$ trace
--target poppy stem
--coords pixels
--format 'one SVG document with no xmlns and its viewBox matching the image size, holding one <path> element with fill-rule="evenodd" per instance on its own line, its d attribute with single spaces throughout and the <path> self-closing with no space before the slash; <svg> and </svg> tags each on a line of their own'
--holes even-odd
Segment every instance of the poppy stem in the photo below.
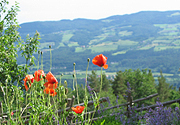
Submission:
<svg viewBox="0 0 180 125">
<path fill-rule="evenodd" d="M 77 97 L 78 104 L 79 104 L 79 100 L 78 89 L 77 81 L 75 69 L 75 63 L 73 64 L 74 68 L 74 79 L 76 83 L 76 87 Z"/>
<path fill-rule="evenodd" d="M 86 77 L 85 81 L 86 79 L 85 84 L 85 99 L 86 101 L 87 91 L 87 74 L 89 65 L 89 61 L 90 59 L 88 57 L 88 62 L 86 70 Z"/>
<path fill-rule="evenodd" d="M 52 55 L 51 50 L 51 46 L 49 46 L 50 52 L 50 70 L 51 72 L 52 64 Z"/>
<path fill-rule="evenodd" d="M 102 88 L 102 79 L 103 81 L 102 76 L 102 71 L 103 67 L 101 67 L 101 82 L 99 94 L 99 98 L 100 100 L 100 95 Z"/>
<path fill-rule="evenodd" d="M 40 60 L 39 62 L 40 55 L 40 51 L 38 51 L 38 61 L 37 70 L 37 72 L 39 68 L 39 64 Z"/>
<path fill-rule="evenodd" d="M 41 50 L 41 68 L 43 71 L 43 52 Z"/>
<path fill-rule="evenodd" d="M 90 59 L 88 58 L 87 60 L 88 62 L 86 70 L 86 74 L 85 85 L 85 98 L 84 96 L 85 100 L 84 102 L 86 109 L 85 107 L 85 112 L 87 112 L 87 105 L 88 101 L 87 90 L 87 75 L 89 64 Z M 87 113 L 85 116 L 85 121 L 87 117 Z"/>
</svg>

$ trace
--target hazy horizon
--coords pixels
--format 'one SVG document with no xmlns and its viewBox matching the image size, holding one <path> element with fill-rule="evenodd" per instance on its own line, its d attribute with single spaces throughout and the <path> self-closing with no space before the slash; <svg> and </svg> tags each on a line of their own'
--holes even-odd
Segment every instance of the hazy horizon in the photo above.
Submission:
<svg viewBox="0 0 180 125">
<path fill-rule="evenodd" d="M 167 1 L 161 0 L 135 0 L 137 1 L 131 0 L 122 1 L 116 0 L 105 0 L 107 1 L 101 0 L 68 0 L 64 1 L 54 0 L 49 1 L 47 0 L 34 0 L 28 1 L 20 0 L 9 0 L 10 4 L 10 5 L 14 5 L 15 1 L 19 3 L 20 8 L 20 12 L 18 12 L 18 14 L 17 18 L 19 23 L 31 22 L 38 21 L 56 21 L 64 19 L 69 19 L 71 20 L 79 18 L 90 19 L 99 19 L 106 18 L 110 16 L 119 15 L 129 14 L 136 13 L 142 11 L 167 11 L 180 10 L 179 7 L 177 0 L 165 0 Z"/>
</svg>

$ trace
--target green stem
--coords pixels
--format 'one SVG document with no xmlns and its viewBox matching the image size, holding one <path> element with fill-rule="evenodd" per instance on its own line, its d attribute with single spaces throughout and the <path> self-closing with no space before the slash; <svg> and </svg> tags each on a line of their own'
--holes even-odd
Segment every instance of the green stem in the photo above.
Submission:
<svg viewBox="0 0 180 125">
<path fill-rule="evenodd" d="M 100 94 L 102 90 L 102 68 L 104 67 L 101 67 L 101 82 L 99 95 L 99 100 L 100 98 Z"/>
<path fill-rule="evenodd" d="M 85 98 L 86 100 L 87 92 L 87 75 L 89 64 L 89 60 L 88 58 L 88 62 L 86 70 L 86 77 L 85 81 L 86 79 L 85 84 Z"/>
<path fill-rule="evenodd" d="M 88 57 L 88 62 L 86 70 L 86 77 L 85 81 L 86 79 L 85 84 L 85 98 L 84 102 L 86 109 L 85 107 L 85 112 L 87 113 L 87 105 L 88 101 L 87 90 L 87 75 L 89 64 L 90 59 Z M 85 120 L 86 122 L 87 114 L 85 116 Z"/>
<path fill-rule="evenodd" d="M 39 63 L 40 53 L 38 50 L 38 61 L 37 70 L 38 72 L 39 67 Z"/>
<path fill-rule="evenodd" d="M 41 68 L 43 71 L 43 53 L 41 51 Z"/>
<path fill-rule="evenodd" d="M 98 110 L 97 109 L 97 108 L 99 104 L 100 95 L 102 88 L 102 68 L 104 67 L 101 67 L 101 82 L 99 94 L 97 100 L 97 107 L 95 107 L 94 111 Z M 94 117 L 95 111 L 94 113 L 93 112 L 92 118 Z M 92 121 L 91 119 L 90 125 L 92 122 Z"/>
<path fill-rule="evenodd" d="M 74 78 L 73 81 L 73 91 L 75 91 L 74 82 Z"/>
<path fill-rule="evenodd" d="M 78 105 L 79 103 L 79 99 L 78 90 L 77 81 L 75 69 L 75 62 L 74 64 L 74 79 L 76 83 L 76 87 L 77 97 Z"/>
<path fill-rule="evenodd" d="M 51 73 L 52 63 L 52 58 L 51 47 L 50 48 L 50 71 Z"/>
</svg>

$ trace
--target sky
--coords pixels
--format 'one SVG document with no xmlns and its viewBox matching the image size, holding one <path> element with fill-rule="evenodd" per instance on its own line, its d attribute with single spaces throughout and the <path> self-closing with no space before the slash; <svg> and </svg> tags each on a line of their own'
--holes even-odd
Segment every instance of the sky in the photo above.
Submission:
<svg viewBox="0 0 180 125">
<path fill-rule="evenodd" d="M 100 19 L 115 15 L 121 15 L 135 13 L 141 11 L 161 11 L 176 10 L 180 10 L 180 1 L 178 0 L 9 0 L 11 6 L 12 5 L 17 1 L 18 2 L 20 7 L 20 12 L 19 10 L 17 18 L 19 24 L 27 22 L 40 21 L 56 21 L 64 19 L 70 19 L 72 20 L 77 18 L 96 19 Z"/>
</svg>

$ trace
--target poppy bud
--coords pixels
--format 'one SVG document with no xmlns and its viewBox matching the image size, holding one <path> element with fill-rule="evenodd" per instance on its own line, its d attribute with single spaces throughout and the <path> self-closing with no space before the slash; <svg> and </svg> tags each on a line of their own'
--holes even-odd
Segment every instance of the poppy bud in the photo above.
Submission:
<svg viewBox="0 0 180 125">
<path fill-rule="evenodd" d="M 51 45 L 49 45 L 49 48 L 51 48 Z"/>
<path fill-rule="evenodd" d="M 67 84 L 67 81 L 65 79 L 64 84 Z"/>
<path fill-rule="evenodd" d="M 62 72 L 61 76 L 65 75 L 63 74 Z"/>
<path fill-rule="evenodd" d="M 67 87 L 67 81 L 65 79 L 64 83 L 64 87 Z"/>
<path fill-rule="evenodd" d="M 32 61 L 30 64 L 29 62 L 29 66 L 32 66 L 33 65 Z"/>
<path fill-rule="evenodd" d="M 41 51 L 39 49 L 38 53 L 39 55 Z"/>
<path fill-rule="evenodd" d="M 41 52 L 41 56 L 43 54 L 42 50 Z"/>
<path fill-rule="evenodd" d="M 74 67 L 76 64 L 77 63 L 73 63 Z"/>
<path fill-rule="evenodd" d="M 89 63 L 90 59 L 90 58 L 88 58 L 87 60 Z"/>
<path fill-rule="evenodd" d="M 75 74 L 73 74 L 73 79 L 75 76 Z"/>
</svg>

